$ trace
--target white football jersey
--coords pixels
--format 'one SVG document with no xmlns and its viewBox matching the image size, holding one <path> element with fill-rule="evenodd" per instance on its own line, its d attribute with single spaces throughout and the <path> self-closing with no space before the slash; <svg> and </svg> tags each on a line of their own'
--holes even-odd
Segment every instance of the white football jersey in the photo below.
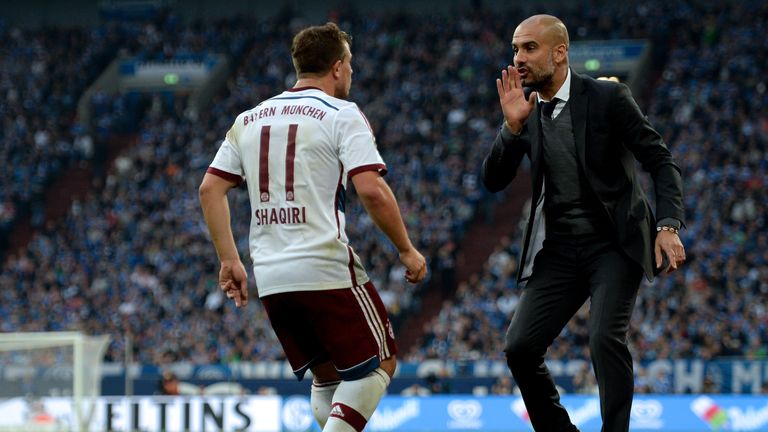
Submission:
<svg viewBox="0 0 768 432">
<path fill-rule="evenodd" d="M 316 88 L 307 87 L 288 90 L 239 115 L 207 171 L 234 182 L 246 181 L 252 210 L 249 243 L 259 297 L 284 292 L 346 288 L 366 283 L 369 279 L 358 257 L 350 246 L 345 231 L 345 194 L 348 178 L 362 171 L 376 170 L 386 174 L 386 166 L 377 150 L 374 137 L 366 118 L 355 103 L 335 98 Z"/>
</svg>

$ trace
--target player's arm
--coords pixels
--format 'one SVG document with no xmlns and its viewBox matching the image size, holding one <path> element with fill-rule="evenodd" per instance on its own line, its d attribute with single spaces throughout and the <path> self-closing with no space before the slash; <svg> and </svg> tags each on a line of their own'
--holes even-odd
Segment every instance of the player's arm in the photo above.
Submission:
<svg viewBox="0 0 768 432">
<path fill-rule="evenodd" d="M 401 261 L 407 267 L 406 278 L 409 282 L 415 283 L 420 281 L 427 275 L 427 268 L 425 259 L 411 243 L 401 216 L 399 207 L 393 193 L 378 171 L 371 170 L 355 174 L 352 178 L 356 191 L 366 210 L 374 222 L 392 242 L 399 251 Z"/>
<path fill-rule="evenodd" d="M 206 173 L 199 188 L 199 197 L 204 217 L 213 243 L 221 264 L 219 279 L 220 288 L 226 292 L 229 298 L 234 298 L 237 307 L 245 306 L 248 302 L 247 279 L 247 274 L 241 261 L 234 240 L 230 220 L 230 211 L 227 198 L 227 192 L 237 184 L 211 173 Z"/>
</svg>

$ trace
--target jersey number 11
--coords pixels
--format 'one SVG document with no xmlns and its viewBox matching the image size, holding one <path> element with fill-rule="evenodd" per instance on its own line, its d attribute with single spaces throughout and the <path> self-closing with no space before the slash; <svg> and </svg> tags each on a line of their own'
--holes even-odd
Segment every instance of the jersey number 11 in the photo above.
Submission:
<svg viewBox="0 0 768 432">
<path fill-rule="evenodd" d="M 264 125 L 261 129 L 259 160 L 259 189 L 261 202 L 268 202 L 270 199 L 269 184 L 269 163 L 268 159 L 269 155 L 270 135 L 270 125 Z M 288 132 L 288 141 L 286 149 L 285 182 L 285 195 L 287 201 L 294 201 L 294 169 L 295 159 L 296 137 L 298 124 L 290 124 Z"/>
</svg>

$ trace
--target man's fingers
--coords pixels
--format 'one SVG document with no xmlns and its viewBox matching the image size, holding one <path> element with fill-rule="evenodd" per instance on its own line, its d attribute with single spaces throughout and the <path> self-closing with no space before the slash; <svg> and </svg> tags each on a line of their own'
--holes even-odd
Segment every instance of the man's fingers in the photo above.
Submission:
<svg viewBox="0 0 768 432">
<path fill-rule="evenodd" d="M 232 280 L 228 280 L 220 284 L 222 290 L 225 292 L 228 299 L 234 299 L 237 307 L 245 306 L 248 302 L 248 297 L 247 280 L 241 280 L 236 282 Z"/>
<path fill-rule="evenodd" d="M 510 78 L 508 73 L 507 70 L 502 70 L 502 79 L 501 77 L 502 85 L 502 89 L 504 93 L 508 92 L 510 89 L 510 84 L 509 80 Z"/>
<path fill-rule="evenodd" d="M 406 278 L 409 282 L 414 283 L 419 282 L 425 278 L 427 270 L 426 262 L 423 262 L 419 269 L 414 272 L 410 271 L 410 270 L 406 272 Z"/>
<path fill-rule="evenodd" d="M 247 279 L 241 279 L 236 283 L 232 282 L 236 292 L 235 299 L 236 307 L 241 307 L 245 306 L 248 302 L 248 292 Z"/>
<path fill-rule="evenodd" d="M 227 298 L 235 300 L 236 307 L 241 307 L 247 305 L 248 301 L 248 293 L 247 289 L 234 288 L 227 291 Z"/>
<path fill-rule="evenodd" d="M 521 85 L 520 76 L 516 69 L 512 66 L 508 66 L 508 69 L 510 74 L 512 78 L 512 84 L 515 89 L 518 89 L 522 87 Z"/>
<path fill-rule="evenodd" d="M 241 283 L 241 287 L 240 291 L 242 302 L 242 306 L 244 306 L 248 303 L 248 299 L 249 295 L 247 287 L 247 283 L 248 282 L 244 281 Z"/>
<path fill-rule="evenodd" d="M 410 272 L 410 270 L 406 276 L 406 280 L 411 283 L 415 283 L 420 282 L 421 278 L 418 272 Z"/>
<path fill-rule="evenodd" d="M 410 270 L 406 270 L 405 275 L 406 282 L 407 281 L 411 283 L 415 283 L 415 279 L 413 274 Z"/>
<path fill-rule="evenodd" d="M 236 306 L 237 307 L 241 307 L 242 305 L 242 295 L 240 291 L 239 290 L 235 293 L 234 298 Z"/>
<path fill-rule="evenodd" d="M 670 260 L 670 264 L 667 270 L 667 273 L 671 273 L 677 270 L 678 268 L 678 266 L 676 260 Z"/>
</svg>

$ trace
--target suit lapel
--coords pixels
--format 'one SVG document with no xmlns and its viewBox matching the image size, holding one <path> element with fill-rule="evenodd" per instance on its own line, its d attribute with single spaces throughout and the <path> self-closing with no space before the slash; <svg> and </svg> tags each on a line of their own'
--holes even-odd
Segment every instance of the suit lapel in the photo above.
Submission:
<svg viewBox="0 0 768 432">
<path fill-rule="evenodd" d="M 571 70 L 571 86 L 569 100 L 570 111 L 572 120 L 572 125 L 577 153 L 581 166 L 586 173 L 585 154 L 586 139 L 585 137 L 587 118 L 588 100 L 583 83 L 582 78 Z"/>
</svg>

